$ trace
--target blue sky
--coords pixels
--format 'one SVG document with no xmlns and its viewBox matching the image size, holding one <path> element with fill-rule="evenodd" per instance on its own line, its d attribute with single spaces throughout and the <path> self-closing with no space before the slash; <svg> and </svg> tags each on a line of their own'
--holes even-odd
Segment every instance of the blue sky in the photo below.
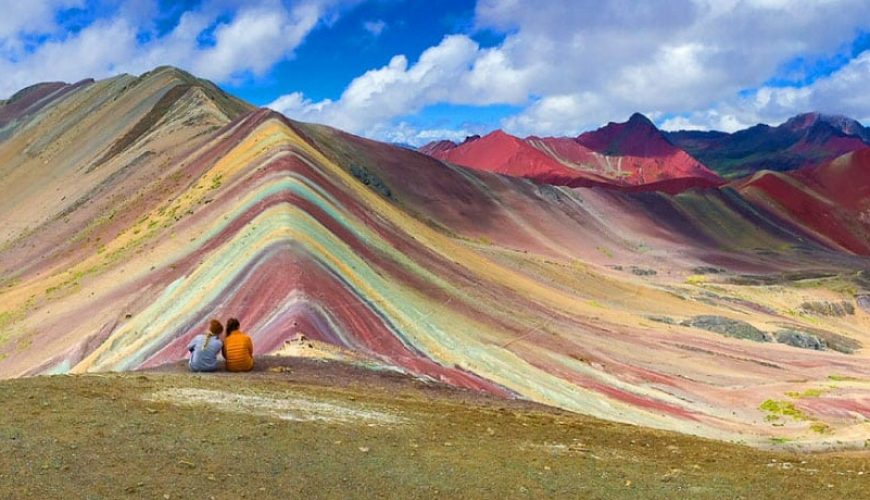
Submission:
<svg viewBox="0 0 870 500">
<path fill-rule="evenodd" d="M 451 0 L 444 1 L 410 0 L 405 2 L 393 1 L 376 1 L 364 3 L 346 11 L 334 21 L 313 30 L 296 52 L 295 56 L 276 65 L 268 78 L 250 80 L 238 85 L 226 87 L 252 102 L 267 103 L 290 90 L 298 91 L 315 100 L 337 97 L 352 79 L 370 69 L 385 65 L 396 53 L 402 53 L 415 60 L 427 48 L 438 44 L 446 33 L 470 31 L 474 8 L 474 2 Z"/>
<path fill-rule="evenodd" d="M 194 0 L 32 0 L 6 3 L 0 23 L 0 94 L 7 96 L 26 85 L 47 80 L 73 81 L 87 77 L 104 78 L 123 72 L 138 74 L 164 63 L 182 67 L 255 104 L 271 107 L 297 119 L 326 123 L 377 139 L 418 144 L 441 138 L 453 138 L 502 128 L 519 135 L 569 135 L 628 117 L 634 110 L 647 114 L 662 127 L 733 130 L 760 122 L 777 123 L 797 113 L 809 111 L 843 114 L 868 123 L 870 111 L 870 3 L 865 0 L 610 0 L 551 0 L 532 2 L 520 0 Z"/>
</svg>

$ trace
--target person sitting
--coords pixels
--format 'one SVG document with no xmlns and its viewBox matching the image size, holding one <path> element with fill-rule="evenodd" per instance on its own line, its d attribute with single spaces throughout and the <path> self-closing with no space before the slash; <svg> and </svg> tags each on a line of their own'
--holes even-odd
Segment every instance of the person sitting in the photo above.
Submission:
<svg viewBox="0 0 870 500">
<path fill-rule="evenodd" d="M 240 326 L 238 319 L 234 318 L 230 318 L 227 322 L 227 333 L 223 348 L 223 355 L 226 360 L 226 370 L 232 372 L 246 372 L 252 370 L 254 362 L 253 357 L 253 344 L 250 336 L 239 330 Z"/>
<path fill-rule="evenodd" d="M 223 325 L 218 321 L 213 319 L 210 323 L 208 331 L 204 334 L 196 335 L 187 346 L 187 350 L 191 353 L 189 361 L 189 369 L 194 372 L 212 372 L 218 369 L 217 354 L 222 351 L 223 344 L 220 339 L 220 335 L 223 331 Z"/>
</svg>

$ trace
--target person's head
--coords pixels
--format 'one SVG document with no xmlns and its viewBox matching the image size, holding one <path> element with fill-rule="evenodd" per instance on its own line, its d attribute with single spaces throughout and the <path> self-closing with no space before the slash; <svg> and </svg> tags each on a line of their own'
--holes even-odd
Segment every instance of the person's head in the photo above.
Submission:
<svg viewBox="0 0 870 500">
<path fill-rule="evenodd" d="M 227 326 L 226 330 L 228 335 L 238 330 L 239 330 L 240 326 L 239 320 L 235 318 L 231 318 L 227 320 Z"/>
<path fill-rule="evenodd" d="M 212 337 L 216 337 L 220 335 L 223 331 L 223 325 L 217 320 L 213 319 L 210 321 L 208 333 L 206 336 L 205 341 L 203 345 L 203 349 L 207 348 Z"/>
<path fill-rule="evenodd" d="M 223 327 L 219 320 L 211 319 L 209 326 L 209 333 L 215 336 L 220 335 L 223 331 Z"/>
</svg>

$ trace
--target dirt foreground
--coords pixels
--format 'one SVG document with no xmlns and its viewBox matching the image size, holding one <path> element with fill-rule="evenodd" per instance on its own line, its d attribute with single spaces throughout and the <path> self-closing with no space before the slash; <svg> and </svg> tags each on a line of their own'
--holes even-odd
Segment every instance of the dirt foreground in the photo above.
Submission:
<svg viewBox="0 0 870 500">
<path fill-rule="evenodd" d="M 263 358 L 254 373 L 193 375 L 177 364 L 149 372 L 27 378 L 0 382 L 0 498 L 391 498 L 780 498 L 870 498 L 870 451 L 802 455 L 757 449 L 602 421 L 525 402 L 499 400 L 386 371 L 331 361 L 291 358 Z"/>
</svg>

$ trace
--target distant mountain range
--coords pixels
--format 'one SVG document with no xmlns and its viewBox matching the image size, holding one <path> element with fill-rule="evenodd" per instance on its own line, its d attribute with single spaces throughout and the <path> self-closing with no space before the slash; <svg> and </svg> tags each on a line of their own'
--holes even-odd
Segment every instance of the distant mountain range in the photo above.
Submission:
<svg viewBox="0 0 870 500">
<path fill-rule="evenodd" d="M 531 179 L 537 182 L 575 187 L 601 185 L 632 191 L 663 191 L 673 193 L 694 187 L 712 187 L 763 170 L 784 171 L 822 165 L 845 153 L 870 146 L 870 130 L 850 118 L 812 113 L 801 114 L 776 127 L 761 124 L 738 132 L 696 131 L 662 132 L 645 116 L 636 113 L 623 123 L 609 123 L 602 128 L 573 137 L 529 137 L 522 139 L 498 130 L 483 137 L 473 136 L 458 144 L 450 141 L 438 141 L 423 146 L 420 151 L 437 158 L 468 167 Z"/>
<path fill-rule="evenodd" d="M 821 165 L 845 153 L 867 147 L 870 143 L 870 129 L 849 118 L 815 113 L 805 113 L 794 117 L 779 126 L 760 124 L 734 133 L 685 131 L 665 133 L 669 140 L 724 177 L 735 178 L 749 175 L 760 170 L 787 171 L 804 167 Z"/>
</svg>

